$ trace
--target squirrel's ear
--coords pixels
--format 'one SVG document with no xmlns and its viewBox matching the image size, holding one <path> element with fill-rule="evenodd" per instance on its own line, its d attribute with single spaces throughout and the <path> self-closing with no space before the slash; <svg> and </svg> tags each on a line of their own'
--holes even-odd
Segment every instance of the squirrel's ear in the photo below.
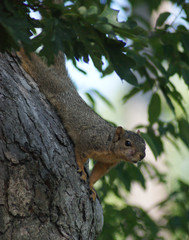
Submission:
<svg viewBox="0 0 189 240">
<path fill-rule="evenodd" d="M 121 127 L 120 126 L 118 127 L 117 128 L 113 138 L 113 142 L 115 142 L 119 141 L 122 135 L 124 134 L 125 130 Z"/>
<path fill-rule="evenodd" d="M 141 130 L 137 130 L 137 133 L 139 136 L 141 132 L 139 131 Z"/>
</svg>

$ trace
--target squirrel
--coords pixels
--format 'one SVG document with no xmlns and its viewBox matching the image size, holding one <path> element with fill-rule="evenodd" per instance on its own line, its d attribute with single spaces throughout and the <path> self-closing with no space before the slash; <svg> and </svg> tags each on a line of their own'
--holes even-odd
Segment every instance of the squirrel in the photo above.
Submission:
<svg viewBox="0 0 189 240">
<path fill-rule="evenodd" d="M 102 118 L 89 107 L 84 100 L 80 97 L 69 76 L 65 66 L 65 61 L 64 54 L 61 52 L 55 57 L 53 65 L 47 66 L 36 53 L 31 53 L 29 58 L 22 48 L 17 54 L 21 60 L 22 66 L 27 73 L 32 76 L 39 86 L 40 91 L 44 93 L 49 102 L 54 106 L 58 113 L 68 134 L 72 140 L 74 144 L 76 161 L 78 166 L 78 170 L 81 174 L 81 179 L 85 181 L 87 180 L 87 175 L 85 171 L 84 166 L 89 157 L 97 161 L 89 177 L 89 182 L 92 193 L 91 197 L 94 201 L 96 198 L 96 193 L 93 187 L 94 183 L 107 173 L 112 167 L 116 166 L 119 162 L 124 161 L 135 163 L 142 160 L 145 156 L 145 140 L 137 133 L 125 130 L 120 126 L 116 128 Z"/>
</svg>

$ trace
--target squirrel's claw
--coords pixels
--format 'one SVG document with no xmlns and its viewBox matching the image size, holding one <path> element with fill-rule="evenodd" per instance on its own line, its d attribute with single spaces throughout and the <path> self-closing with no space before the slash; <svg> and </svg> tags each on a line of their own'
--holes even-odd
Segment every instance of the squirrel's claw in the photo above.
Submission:
<svg viewBox="0 0 189 240">
<path fill-rule="evenodd" d="M 78 171 L 80 174 L 81 172 L 81 176 L 80 179 L 86 182 L 87 178 L 87 174 L 85 172 L 83 168 L 83 170 L 79 168 Z"/>
<path fill-rule="evenodd" d="M 87 174 L 84 172 L 82 172 L 82 174 L 80 178 L 80 179 L 85 181 L 86 183 L 87 179 Z"/>
<path fill-rule="evenodd" d="M 96 196 L 97 196 L 95 189 L 91 186 L 90 187 L 90 191 L 92 192 L 90 196 L 90 197 L 94 202 L 96 200 Z"/>
</svg>

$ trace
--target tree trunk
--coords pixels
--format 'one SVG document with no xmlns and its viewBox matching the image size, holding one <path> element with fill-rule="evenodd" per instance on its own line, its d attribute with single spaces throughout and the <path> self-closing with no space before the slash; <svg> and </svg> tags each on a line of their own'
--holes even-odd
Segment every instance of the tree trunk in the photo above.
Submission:
<svg viewBox="0 0 189 240">
<path fill-rule="evenodd" d="M 98 200 L 94 202 L 90 199 L 89 184 L 80 180 L 80 175 L 77 171 L 77 166 L 74 154 L 73 145 L 67 135 L 57 115 L 54 110 L 45 98 L 39 91 L 35 82 L 23 70 L 20 66 L 16 58 L 7 54 L 0 54 L 0 240 L 14 240 L 31 239 L 48 240 L 71 239 L 89 240 L 96 239 L 102 228 L 103 222 L 103 218 L 101 206 Z"/>
</svg>

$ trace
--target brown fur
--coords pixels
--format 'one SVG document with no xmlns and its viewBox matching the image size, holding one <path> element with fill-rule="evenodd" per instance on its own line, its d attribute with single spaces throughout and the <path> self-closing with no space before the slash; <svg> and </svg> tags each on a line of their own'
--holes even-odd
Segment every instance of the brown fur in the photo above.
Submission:
<svg viewBox="0 0 189 240">
<path fill-rule="evenodd" d="M 143 139 L 140 135 L 133 132 L 124 130 L 122 127 L 115 128 L 93 111 L 82 99 L 77 92 L 69 77 L 65 67 L 64 58 L 63 54 L 60 53 L 55 59 L 55 64 L 49 67 L 35 54 L 31 54 L 31 58 L 28 58 L 22 49 L 18 54 L 21 58 L 23 67 L 35 80 L 38 84 L 40 89 L 46 96 L 52 105 L 56 108 L 61 119 L 68 133 L 75 145 L 75 154 L 77 163 L 79 168 L 79 172 L 81 172 L 81 179 L 86 180 L 87 176 L 84 169 L 84 165 L 88 158 L 94 158 L 97 162 L 90 176 L 90 185 L 92 192 L 92 197 L 95 201 L 96 195 L 92 185 L 120 161 L 135 162 L 142 160 L 145 156 L 145 143 Z M 126 146 L 127 141 L 131 142 L 131 146 Z"/>
</svg>

